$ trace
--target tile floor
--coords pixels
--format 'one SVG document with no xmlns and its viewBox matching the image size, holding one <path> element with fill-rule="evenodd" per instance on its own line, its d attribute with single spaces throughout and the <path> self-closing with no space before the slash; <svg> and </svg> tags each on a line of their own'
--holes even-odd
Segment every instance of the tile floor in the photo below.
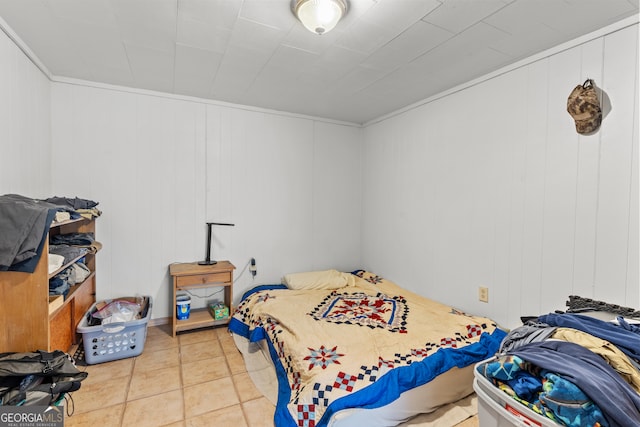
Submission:
<svg viewBox="0 0 640 427">
<path fill-rule="evenodd" d="M 72 394 L 74 410 L 74 415 L 65 417 L 65 427 L 87 426 L 92 427 L 128 426 L 145 427 L 169 426 L 174 427 L 252 427 L 273 426 L 273 406 L 254 386 L 245 369 L 241 354 L 237 350 L 232 338 L 224 327 L 206 329 L 180 334 L 173 339 L 169 325 L 149 326 L 143 353 L 139 356 L 100 364 L 78 367 L 89 372 L 80 389 Z M 456 427 L 478 427 L 478 421 L 474 416 Z"/>
</svg>

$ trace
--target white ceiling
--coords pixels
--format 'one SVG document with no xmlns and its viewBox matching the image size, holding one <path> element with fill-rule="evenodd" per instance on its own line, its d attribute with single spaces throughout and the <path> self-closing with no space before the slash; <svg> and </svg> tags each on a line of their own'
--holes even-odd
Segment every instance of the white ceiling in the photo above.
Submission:
<svg viewBox="0 0 640 427">
<path fill-rule="evenodd" d="M 331 33 L 319 36 L 307 31 L 290 12 L 290 0 L 0 0 L 0 16 L 56 78 L 71 78 L 217 100 L 357 123 L 364 123 L 530 56 L 638 13 L 638 0 L 349 0 L 349 13 Z"/>
</svg>

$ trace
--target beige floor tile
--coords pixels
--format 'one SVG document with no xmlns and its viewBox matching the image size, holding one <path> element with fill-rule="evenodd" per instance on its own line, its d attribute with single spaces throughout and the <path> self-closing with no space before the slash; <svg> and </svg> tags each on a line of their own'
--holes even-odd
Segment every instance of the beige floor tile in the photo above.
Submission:
<svg viewBox="0 0 640 427">
<path fill-rule="evenodd" d="M 223 326 L 221 326 L 214 329 L 215 332 L 218 337 L 218 339 L 222 340 L 226 337 L 230 337 L 232 335 L 231 334 L 228 329 L 227 325 Z"/>
<path fill-rule="evenodd" d="M 204 330 L 200 330 L 181 333 L 178 335 L 180 346 L 186 345 L 208 341 L 217 340 L 217 336 L 214 330 L 210 329 L 206 329 Z"/>
<path fill-rule="evenodd" d="M 228 363 L 230 371 L 234 375 L 241 373 L 246 372 L 246 369 L 242 355 L 240 353 L 234 354 L 226 354 L 227 363 Z"/>
<path fill-rule="evenodd" d="M 87 412 L 102 408 L 119 404 L 125 402 L 127 392 L 130 379 L 123 377 L 101 380 L 100 382 L 88 383 L 83 382 L 79 390 L 72 393 L 71 397 L 73 398 L 76 414 Z"/>
<path fill-rule="evenodd" d="M 84 366 L 79 366 L 79 370 L 85 370 L 89 374 L 82 384 L 101 382 L 107 379 L 111 379 L 121 377 L 130 377 L 132 373 L 134 362 L 134 358 L 123 359 L 99 364 Z"/>
<path fill-rule="evenodd" d="M 235 345 L 236 344 L 232 341 L 229 343 L 225 344 L 221 342 L 225 355 L 231 356 L 238 355 L 242 355 L 241 353 Z"/>
<path fill-rule="evenodd" d="M 214 338 L 210 340 L 186 345 L 180 345 L 180 356 L 182 364 L 221 356 L 224 354 L 218 340 Z"/>
<path fill-rule="evenodd" d="M 243 415 L 241 405 L 233 405 L 233 406 L 210 412 L 204 414 L 193 418 L 187 419 L 186 424 L 187 427 L 209 427 L 213 426 L 218 427 L 247 427 L 247 425 Z"/>
<path fill-rule="evenodd" d="M 180 361 L 180 351 L 179 347 L 178 347 L 155 351 L 145 351 L 135 359 L 134 369 L 134 373 L 141 371 L 151 371 L 161 369 L 165 369 L 170 367 L 179 365 Z"/>
<path fill-rule="evenodd" d="M 124 408 L 124 404 L 118 404 L 120 405 L 111 406 L 80 414 L 76 413 L 71 416 L 65 414 L 64 425 L 66 427 L 93 427 L 97 426 L 104 427 L 118 427 L 121 425 L 121 421 Z"/>
<path fill-rule="evenodd" d="M 179 346 L 179 337 L 171 337 L 171 332 L 166 332 L 155 327 L 153 328 L 148 328 L 148 333 L 143 352 L 150 351 L 155 351 Z"/>
<path fill-rule="evenodd" d="M 241 402 L 243 402 L 256 399 L 262 396 L 262 394 L 255 386 L 248 373 L 247 372 L 233 375 L 232 379 Z"/>
<path fill-rule="evenodd" d="M 165 324 L 149 326 L 147 329 L 148 335 L 148 337 L 154 337 L 157 335 L 166 335 L 171 336 L 172 334 L 172 327 L 170 323 L 165 323 Z"/>
<path fill-rule="evenodd" d="M 183 420 L 179 421 L 174 423 L 168 424 L 162 427 L 186 427 L 186 422 Z"/>
<path fill-rule="evenodd" d="M 249 427 L 273 427 L 274 425 L 273 416 L 276 408 L 266 398 L 262 397 L 261 398 L 241 403 L 242 405 L 246 419 L 247 418 Z"/>
<path fill-rule="evenodd" d="M 456 427 L 479 427 L 479 420 L 477 414 L 476 416 L 469 418 L 466 420 L 456 425 Z"/>
<path fill-rule="evenodd" d="M 185 405 L 186 418 L 191 418 L 211 411 L 220 409 L 234 405 L 239 403 L 231 378 L 226 377 L 220 379 L 184 388 L 183 390 Z"/>
<path fill-rule="evenodd" d="M 230 330 L 226 327 L 222 328 L 219 328 L 215 330 L 217 336 L 219 341 L 222 342 L 233 342 L 233 337 L 229 331 Z"/>
<path fill-rule="evenodd" d="M 183 402 L 183 396 L 180 390 L 176 390 L 149 397 L 132 401 L 126 403 L 122 426 L 151 427 L 155 427 L 178 422 L 184 419 Z"/>
<path fill-rule="evenodd" d="M 182 363 L 182 373 L 183 383 L 185 387 L 221 378 L 230 376 L 230 372 L 228 368 L 224 357 L 222 356 L 188 363 Z"/>
<path fill-rule="evenodd" d="M 127 400 L 132 400 L 150 396 L 182 388 L 180 366 L 169 367 L 169 368 L 152 371 L 139 371 L 135 373 L 131 379 Z"/>
</svg>

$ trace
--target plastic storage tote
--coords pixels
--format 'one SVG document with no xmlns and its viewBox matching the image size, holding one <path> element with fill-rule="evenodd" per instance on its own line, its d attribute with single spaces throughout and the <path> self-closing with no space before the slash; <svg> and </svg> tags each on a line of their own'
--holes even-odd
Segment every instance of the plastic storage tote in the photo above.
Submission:
<svg viewBox="0 0 640 427">
<path fill-rule="evenodd" d="M 513 399 L 504 392 L 495 386 L 490 381 L 477 371 L 477 367 L 494 359 L 490 359 L 479 363 L 474 367 L 474 379 L 473 386 L 478 398 L 478 414 L 480 427 L 507 427 L 511 426 L 526 427 L 556 427 L 561 426 L 554 421 L 534 412 L 524 405 Z"/>
<path fill-rule="evenodd" d="M 96 302 L 85 314 L 82 320 L 78 325 L 77 330 L 82 336 L 85 360 L 87 364 L 96 364 L 140 355 L 143 351 L 147 333 L 147 328 L 152 310 L 152 298 L 147 295 L 148 307 L 145 318 L 122 322 L 116 322 L 102 325 L 88 326 L 88 318 L 95 310 Z"/>
</svg>

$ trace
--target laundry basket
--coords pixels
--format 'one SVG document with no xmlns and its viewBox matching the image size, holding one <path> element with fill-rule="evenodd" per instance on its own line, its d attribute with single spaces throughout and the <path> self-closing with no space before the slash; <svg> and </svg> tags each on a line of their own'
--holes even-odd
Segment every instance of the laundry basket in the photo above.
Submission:
<svg viewBox="0 0 640 427">
<path fill-rule="evenodd" d="M 87 311 L 77 328 L 77 332 L 82 334 L 84 357 L 87 364 L 96 364 L 140 355 L 143 351 L 147 333 L 147 328 L 152 310 L 152 297 L 147 296 L 148 305 L 145 317 L 125 322 L 116 322 L 102 325 L 88 326 L 88 320 L 96 310 L 97 302 Z"/>
<path fill-rule="evenodd" d="M 473 386 L 478 398 L 478 416 L 481 427 L 509 427 L 513 426 L 524 427 L 557 427 L 561 425 L 548 418 L 538 414 L 513 399 L 504 392 L 495 386 L 486 378 L 478 372 L 478 366 L 496 360 L 493 358 L 476 364 L 474 368 L 474 377 Z"/>
</svg>

